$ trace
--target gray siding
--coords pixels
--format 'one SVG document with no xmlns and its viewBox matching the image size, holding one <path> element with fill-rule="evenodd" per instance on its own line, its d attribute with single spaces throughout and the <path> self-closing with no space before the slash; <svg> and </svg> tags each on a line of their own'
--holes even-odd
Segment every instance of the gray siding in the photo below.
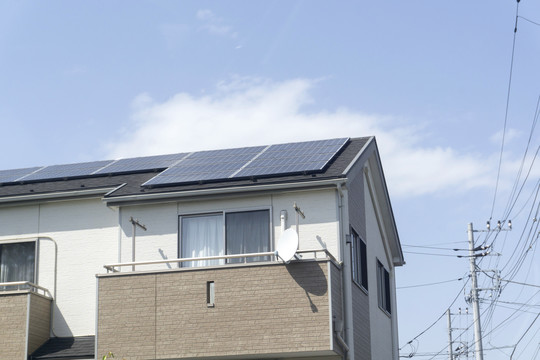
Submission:
<svg viewBox="0 0 540 360">
<path fill-rule="evenodd" d="M 353 318 L 354 330 L 355 352 L 355 360 L 367 360 L 371 359 L 371 345 L 370 330 L 369 307 L 369 299 L 367 294 L 354 283 L 352 287 L 353 305 Z"/>
<path fill-rule="evenodd" d="M 354 347 L 356 360 L 367 360 L 371 359 L 371 351 L 369 305 L 369 298 L 365 291 L 353 282 L 352 286 L 353 318 Z M 364 179 L 362 169 L 362 165 L 357 164 L 352 171 L 355 175 L 348 184 L 349 219 L 351 228 L 355 231 L 366 244 L 370 241 L 367 238 L 367 232 L 365 204 Z M 367 284 L 372 287 L 376 284 Z"/>
</svg>

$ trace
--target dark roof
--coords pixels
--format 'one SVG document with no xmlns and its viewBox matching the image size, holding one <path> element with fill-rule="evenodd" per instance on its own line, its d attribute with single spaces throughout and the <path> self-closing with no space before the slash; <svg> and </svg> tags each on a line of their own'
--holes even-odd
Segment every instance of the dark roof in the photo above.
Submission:
<svg viewBox="0 0 540 360">
<path fill-rule="evenodd" d="M 161 172 L 164 169 L 143 172 L 101 175 L 93 175 L 84 177 L 13 183 L 0 183 L 0 200 L 13 197 L 15 201 L 22 196 L 69 192 L 84 190 L 115 188 L 116 190 L 108 194 L 106 198 L 112 200 L 122 196 L 186 191 L 195 190 L 254 185 L 312 181 L 344 177 L 344 172 L 348 165 L 352 163 L 355 158 L 371 137 L 351 138 L 340 152 L 322 172 L 286 175 L 280 174 L 240 179 L 236 178 L 194 183 L 176 184 L 154 187 L 141 185 Z"/>
<path fill-rule="evenodd" d="M 31 355 L 29 356 L 29 360 L 50 360 L 73 359 L 93 359 L 95 350 L 95 336 L 80 336 L 78 337 L 59 337 L 51 338 Z"/>
</svg>

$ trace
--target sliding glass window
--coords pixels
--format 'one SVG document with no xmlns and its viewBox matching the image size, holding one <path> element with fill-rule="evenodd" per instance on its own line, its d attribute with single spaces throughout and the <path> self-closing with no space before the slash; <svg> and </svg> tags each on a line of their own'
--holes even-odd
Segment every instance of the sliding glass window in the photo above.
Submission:
<svg viewBox="0 0 540 360">
<path fill-rule="evenodd" d="M 230 212 L 223 212 L 212 214 L 181 216 L 180 224 L 181 228 L 180 237 L 180 256 L 184 258 L 201 257 L 266 252 L 270 251 L 270 210 L 256 210 L 254 211 Z M 183 263 L 183 267 L 192 267 L 218 265 L 225 264 L 224 258 L 217 260 L 201 260 Z M 245 262 L 268 261 L 271 257 L 254 257 L 227 259 L 227 263 L 240 263 Z"/>
</svg>

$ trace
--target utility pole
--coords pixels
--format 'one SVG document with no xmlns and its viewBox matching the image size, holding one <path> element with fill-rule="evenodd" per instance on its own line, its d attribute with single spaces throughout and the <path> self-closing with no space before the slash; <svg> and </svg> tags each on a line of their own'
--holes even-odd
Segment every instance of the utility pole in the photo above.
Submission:
<svg viewBox="0 0 540 360">
<path fill-rule="evenodd" d="M 470 262 L 471 280 L 472 280 L 471 299 L 473 306 L 473 320 L 474 324 L 475 346 L 475 360 L 483 360 L 483 354 L 482 337 L 480 317 L 479 300 L 477 283 L 476 268 L 476 258 L 474 242 L 474 235 L 473 224 L 469 222 L 468 227 L 469 255 Z"/>
<path fill-rule="evenodd" d="M 448 332 L 449 340 L 449 360 L 454 360 L 453 351 L 452 329 L 451 322 L 451 318 L 450 307 L 447 311 Z"/>
</svg>

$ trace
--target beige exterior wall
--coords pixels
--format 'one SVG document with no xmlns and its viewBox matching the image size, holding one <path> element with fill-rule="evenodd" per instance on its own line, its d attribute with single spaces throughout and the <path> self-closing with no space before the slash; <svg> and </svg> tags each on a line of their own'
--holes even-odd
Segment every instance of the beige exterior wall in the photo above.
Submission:
<svg viewBox="0 0 540 360">
<path fill-rule="evenodd" d="M 0 359 L 11 359 L 24 360 L 26 352 L 26 338 L 27 310 L 28 296 L 26 293 L 18 294 L 4 294 L 0 293 Z"/>
<path fill-rule="evenodd" d="M 30 298 L 30 314 L 28 336 L 28 354 L 32 353 L 36 350 L 49 339 L 50 327 L 50 320 L 51 300 L 35 294 L 29 294 Z"/>
<path fill-rule="evenodd" d="M 333 351 L 334 343 L 331 326 L 332 318 L 332 301 L 329 290 L 335 288 L 335 273 L 340 271 L 333 265 L 328 267 L 328 261 L 292 263 L 288 265 L 274 264 L 179 270 L 147 274 L 98 276 L 99 305 L 98 322 L 98 357 L 111 351 L 117 356 L 125 357 L 131 360 L 154 359 L 232 357 L 253 358 L 327 355 L 338 354 Z M 207 281 L 215 281 L 215 307 L 207 307 Z"/>
<path fill-rule="evenodd" d="M 50 308 L 51 300 L 38 295 L 26 292 L 0 292 L 0 359 L 9 359 L 26 360 L 26 355 L 30 354 L 45 342 L 49 337 L 49 330 Z M 28 311 L 28 305 L 30 305 L 30 311 Z"/>
</svg>

